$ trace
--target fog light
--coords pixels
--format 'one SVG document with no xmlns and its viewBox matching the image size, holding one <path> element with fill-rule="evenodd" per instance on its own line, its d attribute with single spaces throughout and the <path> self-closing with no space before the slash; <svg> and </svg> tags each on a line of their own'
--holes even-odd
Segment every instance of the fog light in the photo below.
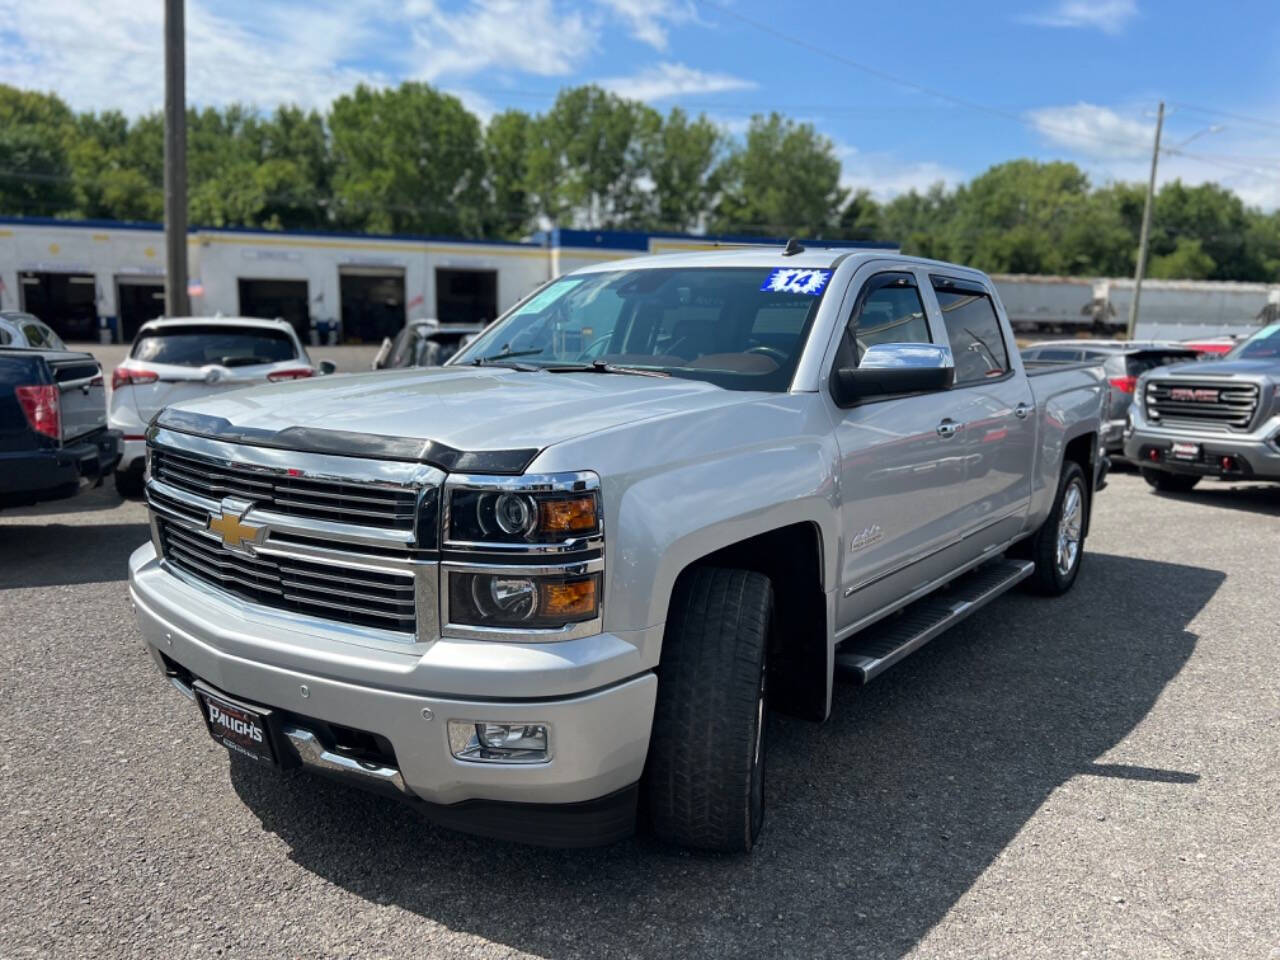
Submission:
<svg viewBox="0 0 1280 960">
<path fill-rule="evenodd" d="M 540 763 L 550 759 L 548 726 L 540 723 L 515 723 L 481 722 L 450 720 L 448 724 L 448 734 L 451 753 L 457 759 L 479 762 Z"/>
</svg>

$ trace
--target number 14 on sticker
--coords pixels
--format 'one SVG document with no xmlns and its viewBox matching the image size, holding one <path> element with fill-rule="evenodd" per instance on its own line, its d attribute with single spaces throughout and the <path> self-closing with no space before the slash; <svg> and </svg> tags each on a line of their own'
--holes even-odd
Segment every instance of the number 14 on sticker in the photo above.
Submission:
<svg viewBox="0 0 1280 960">
<path fill-rule="evenodd" d="M 816 296 L 822 292 L 830 278 L 832 270 L 821 269 L 775 268 L 769 275 L 760 289 L 767 292 L 802 294 Z"/>
</svg>

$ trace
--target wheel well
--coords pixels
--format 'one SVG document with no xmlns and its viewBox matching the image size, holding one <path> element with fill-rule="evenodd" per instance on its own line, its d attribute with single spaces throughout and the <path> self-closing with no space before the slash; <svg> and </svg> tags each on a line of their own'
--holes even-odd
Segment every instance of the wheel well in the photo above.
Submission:
<svg viewBox="0 0 1280 960">
<path fill-rule="evenodd" d="M 1086 483 L 1086 492 L 1090 503 L 1086 512 L 1084 534 L 1087 535 L 1092 512 L 1093 487 L 1096 475 L 1095 464 L 1098 453 L 1098 437 L 1096 433 L 1087 433 L 1069 441 L 1066 446 L 1063 459 L 1064 463 L 1071 461 L 1078 463 L 1085 475 Z"/>
<path fill-rule="evenodd" d="M 774 590 L 774 627 L 770 636 L 769 659 L 770 700 L 774 708 L 805 719 L 825 720 L 828 691 L 827 665 L 828 645 L 825 596 L 823 589 L 822 539 L 816 524 L 799 523 L 769 531 L 725 547 L 690 564 L 689 569 L 702 566 L 748 569 L 768 575 Z"/>
</svg>

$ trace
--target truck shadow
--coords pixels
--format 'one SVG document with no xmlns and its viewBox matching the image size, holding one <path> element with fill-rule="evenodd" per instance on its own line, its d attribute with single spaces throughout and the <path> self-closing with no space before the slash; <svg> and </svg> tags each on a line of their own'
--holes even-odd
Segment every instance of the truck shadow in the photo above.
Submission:
<svg viewBox="0 0 1280 960">
<path fill-rule="evenodd" d="M 33 518 L 29 522 L 0 524 L 0 589 L 56 586 L 127 580 L 129 555 L 150 538 L 148 523 L 85 524 L 49 523 Z"/>
<path fill-rule="evenodd" d="M 1157 496 L 1190 504 L 1200 504 L 1205 506 L 1253 512 L 1273 516 L 1280 516 L 1280 485 L 1272 484 L 1235 485 L 1231 486 L 1207 485 L 1203 483 L 1190 493 L 1164 493 Z"/>
<path fill-rule="evenodd" d="M 779 717 L 769 736 L 768 821 L 755 853 L 742 857 L 703 856 L 669 848 L 643 837 L 604 849 L 558 852 L 460 836 L 425 823 L 410 809 L 305 775 L 283 777 L 233 763 L 231 782 L 250 810 L 289 845 L 295 863 L 373 903 L 392 904 L 448 927 L 542 956 L 902 956 L 949 911 L 1059 786 L 1078 776 L 1121 777 L 1136 790 L 1198 789 L 1198 773 L 1097 762 L 1135 728 L 1190 657 L 1198 638 L 1185 629 L 1225 579 L 1219 571 L 1092 553 L 1072 594 L 1054 602 L 1014 593 L 955 628 L 866 688 L 839 687 L 832 717 L 823 727 Z"/>
</svg>

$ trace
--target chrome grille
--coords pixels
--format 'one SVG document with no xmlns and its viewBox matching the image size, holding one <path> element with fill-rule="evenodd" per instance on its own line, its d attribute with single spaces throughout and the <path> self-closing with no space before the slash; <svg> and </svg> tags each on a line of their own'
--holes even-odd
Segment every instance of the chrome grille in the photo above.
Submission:
<svg viewBox="0 0 1280 960">
<path fill-rule="evenodd" d="M 285 515 L 350 523 L 388 529 L 413 530 L 417 498 L 415 490 L 392 486 L 295 477 L 249 465 L 210 460 L 156 446 L 152 451 L 152 476 L 170 486 L 213 500 L 231 496 L 242 497 L 260 506 Z"/>
<path fill-rule="evenodd" d="M 1157 381 L 1147 383 L 1145 401 L 1148 418 L 1162 424 L 1192 424 L 1245 429 L 1251 423 L 1259 403 L 1259 389 L 1257 384 L 1245 384 L 1222 382 Z"/>
<path fill-rule="evenodd" d="M 346 623 L 412 633 L 416 628 L 414 575 L 407 570 L 402 574 L 311 561 L 303 558 L 262 553 L 252 556 L 226 549 L 219 538 L 163 518 L 156 517 L 165 560 L 188 575 L 218 587 L 244 599 L 270 607 Z"/>
</svg>

